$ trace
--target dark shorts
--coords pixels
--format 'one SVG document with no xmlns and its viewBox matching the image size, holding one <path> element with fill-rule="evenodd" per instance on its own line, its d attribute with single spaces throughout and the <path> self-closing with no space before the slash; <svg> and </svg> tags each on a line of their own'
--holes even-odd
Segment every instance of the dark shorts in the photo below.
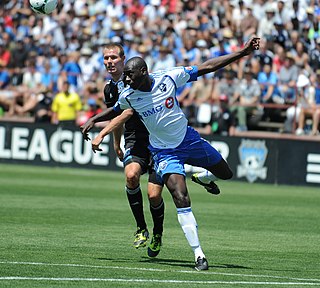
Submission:
<svg viewBox="0 0 320 288">
<path fill-rule="evenodd" d="M 147 143 L 140 142 L 134 141 L 128 141 L 125 145 L 125 153 L 123 161 L 124 167 L 129 164 L 132 163 L 137 163 L 141 166 L 142 172 L 142 174 L 149 173 L 148 182 L 162 186 L 164 185 L 164 184 L 161 178 L 155 171 L 151 154 L 147 146 Z"/>
</svg>

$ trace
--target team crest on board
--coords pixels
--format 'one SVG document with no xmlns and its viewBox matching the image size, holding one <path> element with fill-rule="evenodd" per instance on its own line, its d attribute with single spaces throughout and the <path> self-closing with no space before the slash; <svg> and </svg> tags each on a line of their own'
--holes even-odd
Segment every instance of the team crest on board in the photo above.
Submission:
<svg viewBox="0 0 320 288">
<path fill-rule="evenodd" d="M 250 183 L 251 183 L 257 180 L 257 178 L 266 179 L 267 175 L 267 167 L 264 166 L 268 152 L 267 148 L 264 141 L 260 140 L 247 140 L 243 139 L 238 149 L 239 156 L 241 164 L 237 166 L 237 177 L 241 178 L 242 177 L 246 177 Z"/>
</svg>

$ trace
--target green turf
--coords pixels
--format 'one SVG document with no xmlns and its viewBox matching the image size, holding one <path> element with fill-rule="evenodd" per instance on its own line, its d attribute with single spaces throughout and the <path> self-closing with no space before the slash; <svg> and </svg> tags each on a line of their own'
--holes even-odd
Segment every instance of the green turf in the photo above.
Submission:
<svg viewBox="0 0 320 288">
<path fill-rule="evenodd" d="M 201 243 L 210 265 L 209 271 L 197 272 L 193 270 L 193 254 L 178 223 L 175 208 L 167 189 L 163 193 L 166 204 L 164 237 L 162 250 L 156 259 L 148 259 L 145 248 L 136 250 L 132 246 L 135 227 L 124 191 L 124 173 L 89 170 L 22 166 L 0 164 L 0 287 L 184 287 L 299 287 L 320 286 L 320 188 L 312 188 L 253 184 L 231 181 L 219 181 L 222 192 L 220 196 L 209 195 L 203 188 L 187 180 L 192 202 L 193 211 L 198 222 Z M 147 204 L 145 213 L 151 231 L 151 219 Z M 144 200 L 146 205 L 146 178 L 143 177 Z"/>
</svg>

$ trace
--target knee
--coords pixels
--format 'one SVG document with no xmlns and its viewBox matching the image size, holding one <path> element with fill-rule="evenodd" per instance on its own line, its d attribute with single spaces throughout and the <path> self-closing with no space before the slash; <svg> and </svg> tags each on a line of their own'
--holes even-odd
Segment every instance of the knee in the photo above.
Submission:
<svg viewBox="0 0 320 288">
<path fill-rule="evenodd" d="M 139 178 L 140 178 L 139 174 L 134 172 L 135 171 L 130 171 L 126 173 L 126 178 L 127 186 L 130 188 L 134 188 L 138 186 L 139 184 Z"/>
<path fill-rule="evenodd" d="M 160 205 L 162 201 L 162 199 L 161 194 L 152 193 L 148 193 L 148 195 L 149 203 L 154 207 L 156 207 Z"/>
<path fill-rule="evenodd" d="M 191 206 L 191 202 L 189 196 L 187 192 L 179 191 L 174 191 L 172 194 L 173 198 L 176 208 L 182 208 L 189 207 Z"/>
</svg>

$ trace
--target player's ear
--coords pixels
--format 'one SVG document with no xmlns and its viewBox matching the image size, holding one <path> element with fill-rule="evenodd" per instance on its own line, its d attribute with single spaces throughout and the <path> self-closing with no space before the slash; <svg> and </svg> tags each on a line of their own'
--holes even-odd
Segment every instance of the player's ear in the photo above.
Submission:
<svg viewBox="0 0 320 288">
<path fill-rule="evenodd" d="M 145 76 L 148 74 L 146 67 L 142 67 L 141 70 L 142 75 Z"/>
</svg>

